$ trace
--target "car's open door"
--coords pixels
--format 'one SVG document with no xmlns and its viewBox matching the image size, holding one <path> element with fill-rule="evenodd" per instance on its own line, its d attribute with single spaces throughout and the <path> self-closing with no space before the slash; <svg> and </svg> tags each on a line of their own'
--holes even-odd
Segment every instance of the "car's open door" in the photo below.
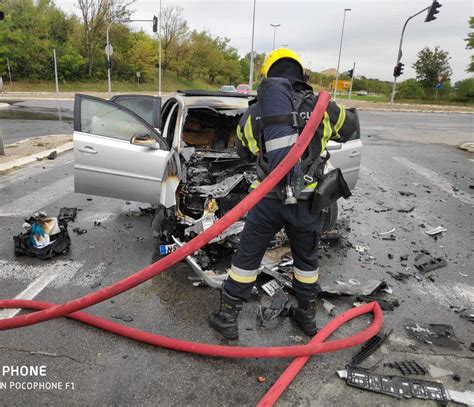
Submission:
<svg viewBox="0 0 474 407">
<path fill-rule="evenodd" d="M 148 95 L 138 95 L 128 94 L 124 95 L 115 95 L 109 100 L 123 106 L 132 111 L 145 120 L 149 124 L 156 129 L 160 129 L 161 103 L 161 99 L 162 98 Z"/>
<path fill-rule="evenodd" d="M 361 161 L 362 143 L 360 137 L 360 125 L 356 109 L 347 109 L 355 112 L 357 116 L 357 128 L 347 142 L 341 143 L 331 140 L 328 143 L 327 148 L 331 155 L 331 162 L 334 167 L 340 168 L 348 185 L 351 190 L 355 188 L 359 175 Z"/>
<path fill-rule="evenodd" d="M 142 202 L 159 203 L 163 175 L 171 155 L 167 143 L 153 126 L 131 110 L 117 103 L 86 95 L 76 95 L 74 111 L 74 166 L 75 188 L 76 192 Z"/>
</svg>

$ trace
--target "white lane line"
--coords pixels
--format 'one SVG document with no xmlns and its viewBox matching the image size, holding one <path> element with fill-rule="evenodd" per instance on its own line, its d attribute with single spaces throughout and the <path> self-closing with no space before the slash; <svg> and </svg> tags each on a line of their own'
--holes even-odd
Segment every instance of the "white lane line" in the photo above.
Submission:
<svg viewBox="0 0 474 407">
<path fill-rule="evenodd" d="M 393 159 L 397 161 L 421 175 L 427 179 L 434 185 L 440 188 L 441 190 L 458 199 L 462 202 L 470 205 L 474 205 L 474 197 L 468 193 L 453 187 L 452 183 L 435 172 L 429 169 L 418 165 L 405 158 L 401 157 L 393 157 Z"/>
<path fill-rule="evenodd" d="M 37 267 L 31 266 L 27 266 L 25 267 L 19 263 L 0 261 L 0 278 L 9 278 L 14 277 L 25 278 L 25 274 L 29 275 L 41 273 L 39 277 L 34 280 L 29 286 L 14 298 L 17 299 L 26 299 L 30 300 L 34 298 L 57 278 L 63 280 L 72 278 L 78 269 L 82 267 L 82 263 L 74 262 L 63 264 L 52 263 L 46 266 Z M 13 317 L 21 311 L 21 309 L 5 309 L 0 312 L 0 319 L 4 319 Z"/>
<path fill-rule="evenodd" d="M 0 186 L 0 190 L 4 189 L 10 186 L 15 183 L 29 179 L 35 178 L 39 175 L 43 175 L 53 170 L 57 170 L 61 166 L 66 166 L 69 164 L 75 162 L 73 157 L 66 160 L 58 162 L 48 167 L 40 173 L 38 173 L 38 166 L 45 165 L 39 162 L 38 165 L 33 165 L 29 167 L 25 167 L 19 174 L 15 173 L 6 175 L 4 175 L 0 178 L 1 182 Z"/>
<path fill-rule="evenodd" d="M 69 176 L 30 193 L 20 198 L 10 202 L 0 207 L 0 217 L 24 217 L 36 212 L 50 203 L 74 192 L 73 176 Z"/>
</svg>

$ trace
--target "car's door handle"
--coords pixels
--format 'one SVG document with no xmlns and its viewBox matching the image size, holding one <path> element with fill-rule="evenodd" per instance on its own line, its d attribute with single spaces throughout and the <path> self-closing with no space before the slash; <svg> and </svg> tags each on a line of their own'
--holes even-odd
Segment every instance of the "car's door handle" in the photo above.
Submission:
<svg viewBox="0 0 474 407">
<path fill-rule="evenodd" d="M 361 152 L 359 151 L 354 151 L 348 156 L 352 158 L 357 157 L 361 155 Z"/>
<path fill-rule="evenodd" d="M 92 147 L 88 146 L 84 146 L 86 147 L 80 148 L 77 150 L 84 153 L 93 154 L 97 154 L 98 151 Z"/>
</svg>

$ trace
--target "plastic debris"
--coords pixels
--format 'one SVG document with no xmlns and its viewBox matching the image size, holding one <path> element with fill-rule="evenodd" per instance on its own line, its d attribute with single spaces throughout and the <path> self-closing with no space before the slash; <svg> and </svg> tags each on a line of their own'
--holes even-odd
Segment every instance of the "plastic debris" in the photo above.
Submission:
<svg viewBox="0 0 474 407">
<path fill-rule="evenodd" d="M 401 208 L 396 212 L 403 213 L 411 213 L 416 207 L 414 206 L 410 206 L 412 207 L 405 208 Z"/>
<path fill-rule="evenodd" d="M 414 322 L 414 321 L 408 319 L 404 321 L 405 330 L 409 336 L 421 342 L 458 350 L 460 349 L 459 341 L 456 337 L 452 326 L 443 324 L 436 324 L 422 325 Z"/>
<path fill-rule="evenodd" d="M 74 221 L 77 215 L 77 208 L 72 208 L 64 207 L 62 208 L 61 208 L 58 216 L 58 220 L 63 220 L 67 222 L 70 221 Z"/>
<path fill-rule="evenodd" d="M 57 151 L 55 150 L 51 152 L 47 157 L 47 159 L 52 160 L 56 159 L 58 155 Z"/>
<path fill-rule="evenodd" d="M 356 251 L 362 254 L 367 252 L 369 250 L 368 247 L 357 245 L 356 244 L 355 249 Z"/>
<path fill-rule="evenodd" d="M 264 383 L 266 379 L 264 376 L 259 376 L 258 375 L 257 380 L 259 383 Z"/>
<path fill-rule="evenodd" d="M 439 226 L 433 229 L 427 230 L 424 232 L 430 236 L 434 236 L 447 231 L 447 229 L 441 226 Z"/>
<path fill-rule="evenodd" d="M 442 405 L 447 405 L 448 399 L 446 390 L 441 383 L 432 382 L 399 376 L 385 375 L 368 372 L 367 370 L 351 366 L 348 366 L 347 373 L 346 383 L 351 386 L 374 392 L 383 394 L 402 399 L 414 398 L 438 401 Z"/>
<path fill-rule="evenodd" d="M 414 265 L 421 273 L 425 273 L 447 266 L 447 263 L 445 259 L 441 257 L 436 257 L 438 258 L 433 257 L 427 253 L 420 253 L 415 259 Z"/>
<path fill-rule="evenodd" d="M 446 390 L 449 398 L 451 401 L 468 406 L 474 406 L 474 392 L 472 391 L 467 391 L 461 392 L 453 390 Z"/>
<path fill-rule="evenodd" d="M 285 308 L 288 302 L 288 297 L 286 293 L 281 289 L 283 288 L 278 288 L 272 297 L 272 302 L 269 307 L 263 306 L 259 306 L 257 312 L 257 318 L 261 325 L 262 326 L 276 318 L 285 311 Z"/>
<path fill-rule="evenodd" d="M 403 376 L 410 375 L 426 375 L 426 369 L 413 360 L 405 360 L 407 361 L 393 362 L 384 364 L 384 366 L 400 370 Z"/>
<path fill-rule="evenodd" d="M 371 295 L 375 291 L 386 287 L 387 285 L 385 281 L 379 280 L 368 280 L 365 282 L 363 282 L 359 285 L 353 285 L 341 281 L 337 281 L 336 284 L 321 283 L 322 294 L 358 296 L 359 295 Z"/>
<path fill-rule="evenodd" d="M 67 223 L 63 221 L 58 221 L 57 217 L 48 217 L 44 212 L 39 212 L 28 218 L 22 226 L 25 231 L 13 237 L 14 243 L 14 250 L 15 256 L 23 256 L 36 257 L 43 260 L 49 259 L 60 254 L 66 254 L 69 250 L 71 242 L 67 229 Z"/>
<path fill-rule="evenodd" d="M 376 335 L 366 342 L 356 354 L 352 357 L 350 365 L 353 366 L 357 366 L 380 348 L 387 338 L 389 337 L 393 330 L 388 333 L 380 336 Z"/>
<path fill-rule="evenodd" d="M 408 191 L 398 191 L 401 196 L 416 196 L 416 194 L 412 192 Z"/>
<path fill-rule="evenodd" d="M 323 306 L 328 314 L 331 316 L 333 315 L 333 310 L 335 309 L 335 305 L 328 301 L 324 299 L 323 300 Z"/>
<path fill-rule="evenodd" d="M 273 279 L 269 281 L 261 286 L 262 290 L 263 289 L 271 298 L 279 288 L 282 288 L 282 286 L 277 280 Z"/>
<path fill-rule="evenodd" d="M 383 232 L 379 232 L 379 234 L 378 232 L 379 236 L 381 236 L 393 233 L 394 231 L 395 233 L 395 228 L 390 229 L 389 231 Z"/>
<path fill-rule="evenodd" d="M 130 316 L 125 314 L 113 314 L 115 315 L 111 315 L 111 317 L 117 319 L 121 320 L 125 322 L 132 322 L 133 320 L 134 319 Z"/>
<path fill-rule="evenodd" d="M 87 233 L 87 229 L 79 227 L 76 227 L 72 229 L 74 233 L 79 234 L 77 235 L 81 235 Z"/>
<path fill-rule="evenodd" d="M 452 371 L 448 371 L 448 370 L 431 365 L 429 365 L 428 368 L 428 372 L 430 376 L 436 379 L 441 377 L 450 375 L 450 377 L 453 373 Z"/>
</svg>

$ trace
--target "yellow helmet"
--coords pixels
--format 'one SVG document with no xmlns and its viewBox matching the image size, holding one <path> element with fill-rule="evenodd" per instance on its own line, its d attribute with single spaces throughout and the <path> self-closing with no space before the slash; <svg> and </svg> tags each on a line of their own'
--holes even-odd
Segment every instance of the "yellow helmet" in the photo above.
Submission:
<svg viewBox="0 0 474 407">
<path fill-rule="evenodd" d="M 286 48 L 279 48 L 270 52 L 266 57 L 262 65 L 261 70 L 261 74 L 265 77 L 267 77 L 269 71 L 272 65 L 279 60 L 285 58 L 291 59 L 298 63 L 301 69 L 302 74 L 303 72 L 303 64 L 299 56 L 295 52 L 290 49 Z"/>
</svg>

